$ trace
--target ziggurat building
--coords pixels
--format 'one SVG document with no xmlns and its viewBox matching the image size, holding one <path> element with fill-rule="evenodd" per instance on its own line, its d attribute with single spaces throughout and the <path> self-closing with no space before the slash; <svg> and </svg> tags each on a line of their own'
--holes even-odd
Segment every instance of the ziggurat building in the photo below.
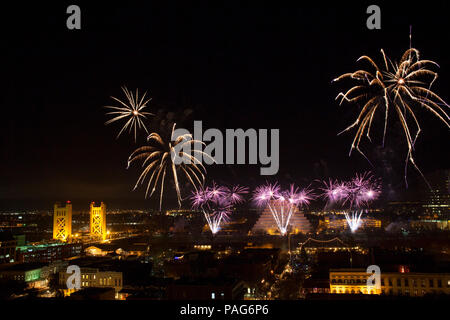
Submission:
<svg viewBox="0 0 450 320">
<path fill-rule="evenodd" d="M 275 235 L 280 233 L 269 206 L 266 206 L 262 212 L 259 218 L 253 227 L 250 233 L 266 233 L 271 235 Z M 296 234 L 301 233 L 307 234 L 307 233 L 311 232 L 311 225 L 307 218 L 298 209 L 298 207 L 295 207 L 289 222 L 288 233 Z M 277 205 L 275 201 L 271 204 L 277 211 Z"/>
</svg>

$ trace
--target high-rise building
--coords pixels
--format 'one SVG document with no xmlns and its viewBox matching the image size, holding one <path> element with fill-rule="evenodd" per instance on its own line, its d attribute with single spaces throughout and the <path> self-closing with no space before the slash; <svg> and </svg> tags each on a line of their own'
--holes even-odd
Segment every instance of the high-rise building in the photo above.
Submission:
<svg viewBox="0 0 450 320">
<path fill-rule="evenodd" d="M 101 202 L 100 206 L 96 206 L 94 201 L 90 205 L 90 233 L 91 237 L 97 238 L 101 238 L 102 240 L 106 239 L 107 232 L 106 227 L 106 204 Z"/>
<path fill-rule="evenodd" d="M 441 219 L 446 219 L 450 218 L 450 170 L 440 170 L 426 176 L 426 178 L 429 183 L 432 189 L 428 191 L 428 198 L 426 202 L 423 206 L 426 212 L 434 218 Z"/>
<path fill-rule="evenodd" d="M 272 214 L 271 210 L 268 205 L 263 211 L 252 229 L 252 233 L 264 232 L 268 234 L 275 234 L 279 233 L 277 225 Z M 311 227 L 310 223 L 306 217 L 295 207 L 290 218 L 289 224 L 287 230 L 288 233 L 295 233 L 293 234 L 302 233 L 307 233 L 311 232 Z M 288 205 L 284 205 L 278 204 L 275 202 L 271 204 L 273 210 L 289 210 Z"/>
<path fill-rule="evenodd" d="M 70 201 L 67 201 L 65 205 L 61 205 L 59 202 L 54 205 L 53 231 L 53 239 L 63 241 L 67 241 L 71 237 L 72 227 L 72 205 Z"/>
</svg>

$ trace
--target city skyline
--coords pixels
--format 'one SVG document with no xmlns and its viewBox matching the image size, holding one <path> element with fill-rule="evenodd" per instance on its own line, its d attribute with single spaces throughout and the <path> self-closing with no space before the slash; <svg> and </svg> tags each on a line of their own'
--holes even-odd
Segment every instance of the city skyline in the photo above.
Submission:
<svg viewBox="0 0 450 320">
<path fill-rule="evenodd" d="M 432 17 L 413 9 L 390 5 L 383 10 L 383 26 L 381 30 L 368 30 L 365 26 L 365 6 L 306 8 L 298 7 L 280 9 L 268 15 L 265 6 L 230 11 L 231 21 L 212 6 L 195 11 L 183 6 L 169 15 L 171 9 L 150 4 L 141 9 L 131 4 L 123 7 L 107 6 L 103 15 L 95 5 L 86 5 L 82 28 L 79 32 L 66 30 L 63 18 L 52 18 L 64 6 L 34 7 L 36 16 L 46 16 L 42 28 L 32 29 L 27 24 L 19 26 L 10 21 L 20 11 L 13 7 L 11 16 L 2 22 L 17 26 L 18 37 L 5 36 L 8 76 L 3 79 L 7 91 L 2 102 L 8 106 L 2 131 L 2 169 L 1 201 L 44 199 L 50 203 L 57 199 L 114 200 L 127 204 L 135 201 L 154 208 L 158 204 L 155 198 L 142 203 L 143 189 L 131 192 L 137 175 L 136 169 L 125 170 L 127 157 L 133 149 L 146 141 L 142 134 L 136 145 L 131 136 L 124 135 L 115 140 L 118 127 L 113 125 L 105 126 L 104 106 L 110 104 L 110 96 L 120 96 L 122 85 L 148 93 L 151 99 L 147 110 L 157 115 L 149 120 L 150 131 L 164 131 L 161 121 L 169 115 L 182 127 L 191 128 L 194 120 L 202 120 L 205 128 L 234 129 L 280 128 L 280 170 L 275 178 L 286 183 L 298 183 L 331 177 L 344 178 L 358 172 L 373 170 L 398 193 L 406 189 L 402 178 L 403 158 L 392 155 L 401 143 L 402 135 L 393 130 L 388 132 L 385 149 L 381 148 L 381 135 L 376 135 L 372 144 L 365 145 L 375 169 L 357 153 L 348 158 L 348 145 L 352 139 L 352 134 L 336 135 L 350 122 L 353 106 L 339 107 L 334 99 L 341 88 L 330 84 L 337 75 L 353 69 L 354 61 L 362 54 L 376 56 L 383 47 L 392 56 L 397 56 L 409 46 L 409 32 L 412 25 L 412 43 L 427 57 L 440 62 L 440 76 L 434 85 L 444 98 L 450 99 L 445 89 L 449 82 L 450 66 L 445 56 L 446 43 L 433 35 L 438 33 L 446 22 L 436 16 L 444 13 L 447 4 L 426 6 Z M 449 135 L 445 127 L 429 117 L 423 121 L 424 131 L 416 148 L 417 162 L 425 173 L 448 168 L 448 152 L 439 153 L 442 137 Z M 264 181 L 256 165 L 208 165 L 208 180 L 246 182 L 255 186 Z M 129 23 L 116 23 L 123 11 L 129 15 Z M 409 180 L 413 183 L 421 177 L 410 167 Z M 170 206 L 176 205 L 176 198 L 169 192 L 167 196 Z M 165 21 L 156 12 L 166 12 L 171 20 Z M 126 46 L 129 41 L 136 43 L 132 51 Z M 24 12 L 30 23 L 39 22 Z M 24 110 L 18 118 L 14 110 Z"/>
<path fill-rule="evenodd" d="M 157 2 L 95 3 L 91 2 L 15 3 L 5 6 L 0 20 L 2 68 L 0 104 L 3 108 L 0 129 L 0 303 L 19 312 L 44 307 L 44 313 L 62 305 L 65 315 L 73 306 L 82 318 L 90 302 L 104 319 L 106 310 L 123 319 L 133 314 L 164 313 L 168 319 L 190 316 L 280 318 L 283 310 L 293 315 L 331 313 L 331 318 L 362 314 L 355 307 L 400 319 L 430 301 L 424 310 L 443 305 L 450 299 L 450 153 L 448 148 L 450 121 L 449 1 L 436 0 L 417 5 L 408 2 L 384 3 L 256 3 L 227 1 L 223 2 Z M 111 300 L 103 308 L 99 300 Z"/>
</svg>

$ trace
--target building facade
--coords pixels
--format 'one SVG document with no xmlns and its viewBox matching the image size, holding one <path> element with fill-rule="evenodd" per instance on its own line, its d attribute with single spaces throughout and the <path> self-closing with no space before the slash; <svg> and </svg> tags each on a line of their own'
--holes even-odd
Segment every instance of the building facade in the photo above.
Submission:
<svg viewBox="0 0 450 320">
<path fill-rule="evenodd" d="M 101 271 L 96 268 L 80 268 L 81 276 L 81 289 L 88 288 L 114 288 L 116 293 L 116 298 L 120 295 L 118 294 L 123 287 L 123 277 L 122 272 L 108 271 Z M 73 289 L 67 289 L 67 279 L 71 275 L 65 272 L 59 272 L 59 284 L 66 289 L 63 290 L 65 296 L 69 296 L 77 290 Z"/>
<path fill-rule="evenodd" d="M 49 263 L 80 255 L 82 252 L 82 244 L 78 243 L 41 243 L 43 244 L 30 245 L 18 246 L 16 253 L 16 262 L 27 263 L 34 262 Z"/>
<path fill-rule="evenodd" d="M 423 296 L 427 294 L 450 294 L 450 273 L 421 273 L 399 272 L 393 272 L 387 273 L 381 272 L 381 284 L 379 289 L 367 286 L 367 280 L 370 275 L 363 269 L 330 269 L 330 292 L 333 294 L 364 294 L 416 296 Z"/>
<path fill-rule="evenodd" d="M 259 218 L 253 227 L 250 233 L 266 233 L 272 235 L 279 234 L 278 228 L 270 209 L 268 204 L 262 212 Z M 301 233 L 305 234 L 310 233 L 312 228 L 310 223 L 308 219 L 295 207 L 291 216 L 287 230 L 288 233 L 296 234 Z M 289 205 L 283 204 L 273 201 L 270 206 L 275 210 L 283 210 L 286 212 L 290 210 Z"/>
</svg>

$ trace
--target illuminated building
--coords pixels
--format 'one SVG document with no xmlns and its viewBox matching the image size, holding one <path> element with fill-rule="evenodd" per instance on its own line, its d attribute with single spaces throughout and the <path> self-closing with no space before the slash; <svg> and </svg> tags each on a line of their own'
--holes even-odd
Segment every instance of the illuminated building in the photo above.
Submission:
<svg viewBox="0 0 450 320">
<path fill-rule="evenodd" d="M 346 220 L 347 219 L 339 219 L 341 218 L 333 219 L 328 218 L 330 217 L 325 217 L 323 225 L 326 229 L 346 229 L 348 228 L 348 224 Z M 361 222 L 360 229 L 365 228 L 381 228 L 381 220 L 367 217 L 363 217 L 362 219 L 361 217 Z"/>
<path fill-rule="evenodd" d="M 16 247 L 25 243 L 25 235 L 14 235 L 9 232 L 0 232 L 0 264 L 11 263 L 15 262 L 16 258 Z"/>
<path fill-rule="evenodd" d="M 90 246 L 84 250 L 86 254 L 86 255 L 91 256 L 104 256 L 109 252 L 105 251 L 101 250 L 101 249 L 94 246 Z"/>
<path fill-rule="evenodd" d="M 201 250 L 211 250 L 211 245 L 194 245 L 194 249 Z"/>
<path fill-rule="evenodd" d="M 449 220 L 450 216 L 450 170 L 440 170 L 424 176 L 431 187 L 431 190 L 426 183 L 420 184 L 404 195 L 403 201 L 389 202 L 389 210 L 398 215 L 409 214 L 419 215 L 421 220 Z"/>
<path fill-rule="evenodd" d="M 410 224 L 411 228 L 415 229 L 426 230 L 438 230 L 436 229 L 443 230 L 450 230 L 450 220 L 438 220 L 434 219 L 428 220 L 429 219 L 426 219 L 422 220 L 414 220 L 410 222 Z"/>
<path fill-rule="evenodd" d="M 59 202 L 54 205 L 53 231 L 53 239 L 63 241 L 67 241 L 71 237 L 72 227 L 72 204 L 68 201 L 63 207 Z"/>
<path fill-rule="evenodd" d="M 450 210 L 450 170 L 445 170 L 441 171 L 438 171 L 426 176 L 426 178 L 431 185 L 432 189 L 428 191 L 428 198 L 426 202 L 423 206 L 425 208 L 425 212 L 434 218 L 449 218 Z"/>
<path fill-rule="evenodd" d="M 0 272 L 0 278 L 3 279 L 13 280 L 20 281 L 29 282 L 39 280 L 41 276 L 41 267 L 33 264 L 18 264 Z"/>
<path fill-rule="evenodd" d="M 381 289 L 367 288 L 367 279 L 369 276 L 365 269 L 330 269 L 330 292 L 334 294 L 376 294 L 414 296 L 422 296 L 426 294 L 450 294 L 450 273 L 420 273 L 398 272 L 381 272 Z M 401 270 L 406 271 L 406 269 Z"/>
<path fill-rule="evenodd" d="M 196 214 L 198 214 L 198 212 L 192 210 L 180 209 L 172 209 L 166 211 L 166 216 L 171 216 L 175 217 L 182 216 L 187 218 L 191 218 Z"/>
<path fill-rule="evenodd" d="M 47 279 L 45 279 L 41 276 L 42 268 L 42 264 L 30 263 L 25 264 L 15 264 L 7 268 L 0 271 L 0 280 L 7 280 L 25 283 L 28 288 L 42 288 L 46 287 L 47 283 Z"/>
<path fill-rule="evenodd" d="M 100 206 L 95 206 L 95 202 L 91 202 L 90 207 L 90 233 L 91 237 L 95 238 L 99 238 L 105 241 L 107 235 L 106 224 L 106 206 L 102 201 Z"/>
<path fill-rule="evenodd" d="M 262 212 L 259 218 L 253 227 L 251 232 L 254 233 L 263 232 L 272 235 L 279 234 L 279 230 L 269 207 L 270 206 L 266 206 Z M 310 223 L 306 217 L 302 213 L 301 214 L 296 206 L 294 210 L 290 219 L 288 227 L 288 232 L 294 234 L 302 233 L 306 234 L 311 232 L 311 227 Z"/>
<path fill-rule="evenodd" d="M 122 272 L 108 271 L 101 271 L 96 268 L 85 268 L 80 268 L 81 276 L 81 289 L 88 288 L 115 288 L 116 298 L 118 300 L 120 291 L 123 287 L 123 279 Z M 70 274 L 63 272 L 59 272 L 59 284 L 64 287 L 64 296 L 70 296 L 77 289 L 67 289 L 67 280 Z"/>
<path fill-rule="evenodd" d="M 82 244 L 76 243 L 43 243 L 41 244 L 18 246 L 16 253 L 16 261 L 25 263 L 34 262 L 52 262 L 80 255 L 82 251 Z"/>
</svg>

